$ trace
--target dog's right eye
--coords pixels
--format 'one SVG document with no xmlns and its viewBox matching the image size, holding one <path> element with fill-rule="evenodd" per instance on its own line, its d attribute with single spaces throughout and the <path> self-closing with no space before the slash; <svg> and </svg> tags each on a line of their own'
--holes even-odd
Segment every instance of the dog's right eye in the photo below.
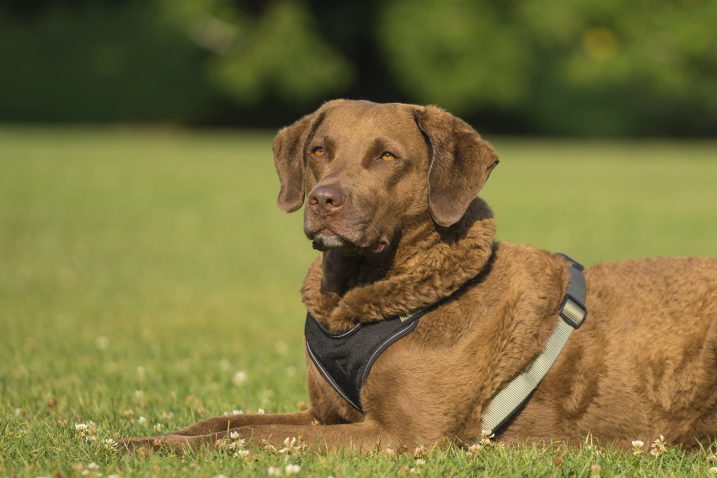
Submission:
<svg viewBox="0 0 717 478">
<path fill-rule="evenodd" d="M 326 152 L 324 148 L 319 146 L 311 149 L 311 154 L 314 158 L 318 159 L 322 159 L 326 156 Z"/>
<path fill-rule="evenodd" d="M 393 153 L 389 151 L 384 151 L 381 155 L 381 159 L 385 161 L 392 161 L 398 159 L 398 157 Z"/>
</svg>

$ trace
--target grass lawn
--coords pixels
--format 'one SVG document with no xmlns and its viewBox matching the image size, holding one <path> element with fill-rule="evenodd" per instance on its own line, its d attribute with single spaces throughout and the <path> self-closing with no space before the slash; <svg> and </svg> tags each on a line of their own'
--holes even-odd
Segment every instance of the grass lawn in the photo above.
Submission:
<svg viewBox="0 0 717 478">
<path fill-rule="evenodd" d="M 235 410 L 278 412 L 294 410 L 306 398 L 302 340 L 304 312 L 297 291 L 314 253 L 301 231 L 301 215 L 285 215 L 274 207 L 277 188 L 270 152 L 271 134 L 200 133 L 166 130 L 97 129 L 40 129 L 0 126 L 0 476 L 77 476 L 81 473 L 125 476 L 266 476 L 269 466 L 301 465 L 299 476 L 392 476 L 416 472 L 423 476 L 585 476 L 600 470 L 603 476 L 713 476 L 707 452 L 686 454 L 674 449 L 658 457 L 590 448 L 490 448 L 471 456 L 457 448 L 429 451 L 423 464 L 410 456 L 299 453 L 288 457 L 258 450 L 245 460 L 215 449 L 188 455 L 127 455 L 106 449 L 104 440 L 177 428 L 204 417 Z M 567 253 L 588 265 L 601 261 L 661 255 L 717 255 L 717 143 L 530 141 L 497 138 L 494 142 L 502 160 L 482 193 L 498 217 L 499 238 Z M 78 437 L 75 423 L 96 422 L 95 442 Z M 233 380 L 243 370 L 246 380 Z M 97 471 L 86 468 L 94 461 Z"/>
</svg>

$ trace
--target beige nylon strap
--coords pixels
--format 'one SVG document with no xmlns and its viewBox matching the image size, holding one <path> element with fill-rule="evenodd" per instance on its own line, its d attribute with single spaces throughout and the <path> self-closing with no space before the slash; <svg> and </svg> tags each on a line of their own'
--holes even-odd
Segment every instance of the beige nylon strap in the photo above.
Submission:
<svg viewBox="0 0 717 478">
<path fill-rule="evenodd" d="M 585 281 L 582 271 L 582 266 L 568 257 L 572 266 L 569 271 L 570 275 L 568 290 L 558 313 L 559 319 L 543 350 L 530 365 L 527 369 L 512 380 L 504 389 L 500 391 L 486 407 L 482 419 L 482 430 L 490 436 L 509 420 L 535 389 L 557 359 L 573 331 L 581 325 L 587 315 L 587 311 L 584 305 L 585 299 Z"/>
<path fill-rule="evenodd" d="M 575 329 L 559 318 L 558 323 L 548 340 L 544 349 L 526 370 L 515 378 L 492 399 L 483 415 L 482 422 L 482 429 L 490 435 L 517 410 L 537 386 L 552 366 L 572 333 Z"/>
</svg>

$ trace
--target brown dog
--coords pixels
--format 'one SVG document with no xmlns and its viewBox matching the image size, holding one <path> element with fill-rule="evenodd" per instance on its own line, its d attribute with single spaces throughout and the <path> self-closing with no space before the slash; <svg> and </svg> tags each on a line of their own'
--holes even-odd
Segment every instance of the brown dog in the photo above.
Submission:
<svg viewBox="0 0 717 478">
<path fill-rule="evenodd" d="M 206 420 L 170 435 L 125 441 L 125 445 L 196 447 L 235 432 L 251 441 L 280 445 L 286 437 L 301 437 L 308 446 L 370 450 L 380 447 L 403 449 L 446 442 L 467 442 L 479 437 L 487 403 L 541 353 L 559 319 L 557 312 L 568 287 L 570 263 L 562 257 L 529 247 L 494 242 L 495 223 L 488 207 L 476 196 L 498 161 L 493 149 L 465 122 L 436 107 L 335 100 L 279 132 L 274 141 L 274 159 L 281 185 L 278 206 L 286 212 L 299 210 L 308 194 L 304 231 L 322 253 L 310 267 L 301 292 L 309 313 L 328 331 L 340 332 L 431 307 L 413 330 L 379 355 L 360 390 L 361 413 L 330 385 L 311 360 L 307 360 L 310 410 L 292 414 L 223 416 Z M 505 441 L 579 441 L 590 435 L 599 441 L 628 447 L 631 439 L 650 441 L 662 433 L 669 442 L 690 446 L 717 439 L 717 259 L 682 258 L 641 260 L 599 265 L 586 270 L 588 318 L 572 335 L 553 366 L 526 403 L 496 436 Z"/>
</svg>

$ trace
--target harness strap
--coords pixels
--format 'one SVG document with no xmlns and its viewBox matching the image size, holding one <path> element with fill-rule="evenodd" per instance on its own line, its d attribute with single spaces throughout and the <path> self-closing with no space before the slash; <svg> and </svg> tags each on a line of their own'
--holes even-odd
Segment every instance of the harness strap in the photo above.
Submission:
<svg viewBox="0 0 717 478">
<path fill-rule="evenodd" d="M 488 404 L 482 418 L 482 430 L 489 435 L 497 431 L 509 421 L 525 402 L 547 373 L 555 362 L 574 330 L 580 327 L 587 314 L 587 310 L 585 306 L 585 280 L 582 266 L 567 256 L 560 254 L 571 262 L 570 275 L 567 293 L 563 300 L 558 313 L 560 320 L 548 339 L 544 349 L 527 368 L 504 387 Z"/>
</svg>

